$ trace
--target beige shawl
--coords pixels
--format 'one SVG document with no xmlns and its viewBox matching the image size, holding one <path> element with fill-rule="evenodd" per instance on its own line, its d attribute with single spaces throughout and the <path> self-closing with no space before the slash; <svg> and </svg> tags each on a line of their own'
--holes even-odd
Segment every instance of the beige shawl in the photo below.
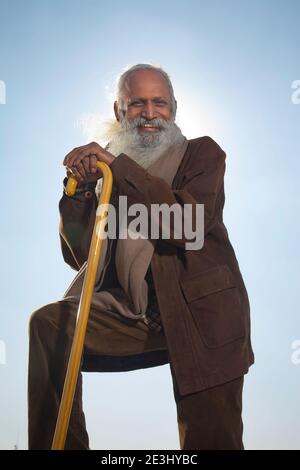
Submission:
<svg viewBox="0 0 300 470">
<path fill-rule="evenodd" d="M 148 300 L 148 287 L 145 277 L 147 271 L 155 248 L 156 240 L 143 238 L 133 239 L 127 230 L 127 238 L 118 238 L 116 245 L 116 251 L 115 258 L 116 270 L 119 282 L 122 287 L 118 287 L 99 291 L 110 256 L 106 256 L 108 244 L 107 237 L 103 240 L 100 258 L 96 278 L 95 287 L 92 298 L 91 304 L 98 309 L 116 312 L 129 318 L 140 319 L 145 319 Z M 148 167 L 147 171 L 153 176 L 158 176 L 166 181 L 171 188 L 172 183 L 187 148 L 188 142 L 186 138 L 182 135 L 182 140 L 172 146 L 160 157 Z M 63 295 L 63 300 L 79 303 L 85 272 L 87 262 L 85 262 L 68 288 Z M 112 205 L 115 197 L 114 190 L 111 199 Z"/>
</svg>

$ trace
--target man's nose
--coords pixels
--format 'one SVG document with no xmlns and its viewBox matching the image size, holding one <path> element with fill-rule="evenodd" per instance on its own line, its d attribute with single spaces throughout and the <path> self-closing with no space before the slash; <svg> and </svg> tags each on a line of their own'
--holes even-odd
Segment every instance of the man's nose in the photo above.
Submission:
<svg viewBox="0 0 300 470">
<path fill-rule="evenodd" d="M 154 119 L 152 118 L 156 117 L 156 112 L 155 108 L 151 102 L 147 102 L 149 103 L 145 103 L 144 108 L 143 106 L 142 117 L 143 117 L 149 120 Z"/>
</svg>

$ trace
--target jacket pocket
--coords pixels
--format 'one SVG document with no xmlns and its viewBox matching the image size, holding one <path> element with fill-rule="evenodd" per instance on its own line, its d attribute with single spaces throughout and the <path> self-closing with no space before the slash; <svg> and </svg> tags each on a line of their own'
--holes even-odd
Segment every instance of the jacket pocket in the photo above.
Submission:
<svg viewBox="0 0 300 470">
<path fill-rule="evenodd" d="M 237 287 L 235 279 L 228 265 L 224 264 L 211 268 L 187 278 L 180 280 L 181 289 L 200 335 L 205 345 L 209 348 L 217 348 L 236 340 L 245 336 L 246 332 L 244 317 L 239 288 Z"/>
</svg>

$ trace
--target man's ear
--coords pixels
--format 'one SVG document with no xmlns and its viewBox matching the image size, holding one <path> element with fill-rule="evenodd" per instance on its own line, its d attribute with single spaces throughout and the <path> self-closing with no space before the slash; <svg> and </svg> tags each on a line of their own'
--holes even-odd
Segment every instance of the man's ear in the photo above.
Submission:
<svg viewBox="0 0 300 470">
<path fill-rule="evenodd" d="M 120 120 L 118 106 L 118 104 L 116 100 L 114 103 L 114 111 L 117 122 L 118 121 Z"/>
</svg>

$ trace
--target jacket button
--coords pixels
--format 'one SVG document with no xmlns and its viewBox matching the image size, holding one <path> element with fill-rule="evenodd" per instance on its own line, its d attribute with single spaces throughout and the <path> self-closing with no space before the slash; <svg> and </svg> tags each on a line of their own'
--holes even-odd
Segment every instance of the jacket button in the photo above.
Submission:
<svg viewBox="0 0 300 470">
<path fill-rule="evenodd" d="M 85 197 L 87 198 L 91 198 L 93 196 L 93 192 L 91 191 L 86 191 L 84 194 Z"/>
</svg>

